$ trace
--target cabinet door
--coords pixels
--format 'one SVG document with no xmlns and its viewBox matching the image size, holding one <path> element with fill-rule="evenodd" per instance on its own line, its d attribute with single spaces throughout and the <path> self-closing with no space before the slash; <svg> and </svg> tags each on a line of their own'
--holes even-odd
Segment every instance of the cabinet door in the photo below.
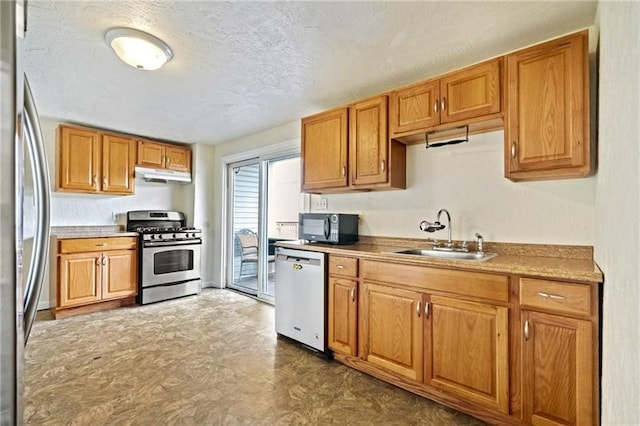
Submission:
<svg viewBox="0 0 640 426">
<path fill-rule="evenodd" d="M 465 399 L 508 414 L 509 403 L 508 320 L 508 308 L 431 295 L 425 315 L 427 315 L 425 334 L 425 382 L 429 385 Z"/>
<path fill-rule="evenodd" d="M 387 96 L 381 96 L 374 99 L 358 103 L 350 107 L 349 115 L 350 119 L 349 126 L 350 131 L 349 140 L 351 184 L 357 186 L 385 183 L 388 181 L 389 157 L 388 151 L 389 143 L 387 128 Z"/>
<path fill-rule="evenodd" d="M 447 75 L 440 80 L 440 106 L 441 110 L 440 119 L 441 123 L 449 123 L 499 113 L 501 109 L 501 71 L 502 59 L 497 59 Z"/>
<path fill-rule="evenodd" d="M 148 141 L 138 141 L 137 156 L 137 165 L 145 167 L 158 168 L 164 168 L 165 164 L 165 158 L 166 154 L 164 145 Z"/>
<path fill-rule="evenodd" d="M 343 354 L 353 356 L 357 355 L 357 282 L 349 279 L 329 277 L 329 297 L 328 320 L 329 325 L 328 336 L 329 340 L 328 345 L 330 349 Z"/>
<path fill-rule="evenodd" d="M 396 374 L 415 381 L 422 381 L 423 373 L 423 339 L 422 335 L 423 329 L 421 293 L 387 286 L 369 283 L 365 281 L 363 285 L 364 296 L 361 320 L 363 324 L 363 333 L 362 358 L 370 363 L 384 368 Z"/>
<path fill-rule="evenodd" d="M 179 171 L 190 172 L 191 170 L 191 149 L 187 147 L 176 146 L 172 146 L 166 145 L 166 162 L 165 166 L 167 169 Z"/>
<path fill-rule="evenodd" d="M 134 194 L 135 143 L 132 139 L 120 137 L 112 135 L 103 134 L 102 163 L 102 192 L 110 193 L 129 194 Z"/>
<path fill-rule="evenodd" d="M 101 135 L 97 132 L 63 126 L 59 126 L 58 145 L 57 190 L 69 190 L 77 192 L 96 192 L 100 189 L 98 181 L 101 177 L 100 160 Z"/>
<path fill-rule="evenodd" d="M 522 322 L 524 326 L 523 361 L 523 411 L 525 421 L 533 425 L 594 425 L 593 397 L 594 393 L 593 342 L 592 324 L 588 321 L 522 310 Z"/>
<path fill-rule="evenodd" d="M 588 61 L 586 32 L 578 34 L 517 52 L 507 57 L 507 73 L 509 85 L 505 138 L 505 160 L 506 176 L 512 179 L 567 177 L 586 175 L 590 170 L 588 72 Z"/>
<path fill-rule="evenodd" d="M 347 121 L 348 111 L 346 107 L 302 119 L 302 137 L 301 148 L 302 170 L 302 191 L 312 192 L 325 189 L 346 188 L 348 183 L 347 178 L 348 169 L 347 162 L 347 142 L 348 132 Z"/>
<path fill-rule="evenodd" d="M 58 307 L 68 307 L 82 305 L 100 301 L 102 296 L 101 279 L 101 257 L 100 253 L 80 253 L 76 254 L 70 254 L 60 255 L 58 259 Z"/>
<path fill-rule="evenodd" d="M 424 82 L 402 89 L 394 91 L 391 96 L 390 115 L 390 120 L 391 134 L 394 136 L 400 133 L 430 128 L 439 124 L 439 106 L 440 91 L 439 80 L 433 80 Z"/>
<path fill-rule="evenodd" d="M 133 296 L 137 294 L 137 258 L 135 250 L 116 250 L 103 253 L 102 262 L 102 267 L 103 299 L 109 299 L 129 296 Z"/>
</svg>

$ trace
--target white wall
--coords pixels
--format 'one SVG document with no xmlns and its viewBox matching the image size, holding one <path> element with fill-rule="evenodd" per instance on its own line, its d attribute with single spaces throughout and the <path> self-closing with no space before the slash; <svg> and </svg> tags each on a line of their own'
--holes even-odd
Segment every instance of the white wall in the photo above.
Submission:
<svg viewBox="0 0 640 426">
<path fill-rule="evenodd" d="M 214 251 L 214 236 L 211 218 L 211 214 L 216 208 L 212 191 L 210 180 L 213 175 L 215 160 L 215 150 L 213 146 L 203 145 L 194 145 L 192 155 L 193 160 L 192 163 L 193 168 L 192 175 L 194 187 L 193 190 L 193 211 L 194 227 L 202 229 L 201 266 L 201 278 L 203 287 L 213 286 L 214 276 L 213 264 L 212 260 Z"/>
<path fill-rule="evenodd" d="M 640 138 L 640 2 L 599 2 L 597 18 L 600 30 L 599 129 L 599 168 L 597 177 L 595 211 L 595 257 L 605 276 L 603 303 L 602 336 L 603 345 L 602 362 L 602 425 L 640 425 L 640 322 L 637 317 L 640 310 L 640 152 L 638 147 Z"/>
<path fill-rule="evenodd" d="M 324 195 L 328 200 L 328 211 L 355 213 L 362 214 L 359 232 L 365 235 L 447 239 L 447 229 L 429 235 L 419 230 L 418 225 L 421 220 L 435 220 L 438 210 L 445 207 L 451 215 L 453 239 L 472 240 L 475 232 L 480 232 L 487 241 L 587 245 L 593 245 L 595 178 L 523 183 L 514 183 L 504 178 L 503 151 L 503 130 L 479 135 L 471 135 L 469 143 L 426 149 L 422 144 L 407 147 L 407 190 L 400 190 Z M 312 196 L 311 207 L 316 196 Z"/>
<path fill-rule="evenodd" d="M 148 183 L 138 178 L 135 183 L 135 194 L 130 196 L 121 196 L 59 193 L 55 191 L 51 193 L 51 226 L 115 225 L 113 214 L 121 214 L 119 225 L 126 225 L 126 211 L 133 210 L 166 209 L 184 211 L 187 215 L 189 224 L 193 222 L 193 184 L 182 185 L 178 184 L 168 184 Z M 59 122 L 45 117 L 40 117 L 41 130 L 44 138 L 52 188 L 55 188 L 55 178 L 56 130 Z M 50 299 L 48 277 L 47 271 L 38 309 L 47 309 L 50 305 Z"/>
</svg>

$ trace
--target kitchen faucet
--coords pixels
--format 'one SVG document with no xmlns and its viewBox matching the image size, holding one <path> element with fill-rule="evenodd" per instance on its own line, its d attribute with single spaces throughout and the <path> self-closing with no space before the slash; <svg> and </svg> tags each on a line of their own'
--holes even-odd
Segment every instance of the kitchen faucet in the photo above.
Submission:
<svg viewBox="0 0 640 426">
<path fill-rule="evenodd" d="M 446 226 L 448 229 L 448 239 L 446 244 L 446 248 L 451 249 L 453 248 L 452 235 L 451 222 L 451 218 L 449 212 L 445 209 L 440 209 L 437 215 L 435 222 L 422 221 L 419 226 L 422 231 L 429 232 L 433 232 L 444 229 Z M 440 224 L 440 217 L 443 212 L 446 214 L 447 220 L 447 226 Z"/>
</svg>

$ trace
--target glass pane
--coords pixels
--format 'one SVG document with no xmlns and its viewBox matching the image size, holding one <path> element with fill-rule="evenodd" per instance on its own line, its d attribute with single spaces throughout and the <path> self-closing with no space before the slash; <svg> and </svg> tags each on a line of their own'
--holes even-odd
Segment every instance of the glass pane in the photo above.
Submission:
<svg viewBox="0 0 640 426">
<path fill-rule="evenodd" d="M 154 255 L 154 275 L 158 275 L 182 271 L 189 271 L 193 269 L 193 250 L 172 250 L 170 251 L 164 251 Z"/>
<path fill-rule="evenodd" d="M 258 241 L 259 211 L 260 167 L 258 163 L 236 167 L 232 167 L 230 171 L 232 198 L 231 202 L 232 214 L 233 254 L 233 265 L 231 273 L 232 277 L 229 286 L 257 296 L 258 284 Z"/>
</svg>

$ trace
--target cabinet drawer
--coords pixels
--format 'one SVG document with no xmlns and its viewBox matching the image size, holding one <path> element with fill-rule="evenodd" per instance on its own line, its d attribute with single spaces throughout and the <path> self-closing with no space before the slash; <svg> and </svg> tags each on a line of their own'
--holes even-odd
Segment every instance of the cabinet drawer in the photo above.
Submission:
<svg viewBox="0 0 640 426">
<path fill-rule="evenodd" d="M 349 277 L 357 277 L 358 269 L 358 259 L 354 258 L 330 255 L 329 260 L 329 273 L 333 275 L 339 275 Z"/>
<path fill-rule="evenodd" d="M 568 283 L 563 283 L 537 279 L 521 278 L 520 283 L 520 304 L 530 308 L 536 308 L 571 314 L 576 314 L 588 316 L 591 314 L 591 287 L 587 285 Z"/>
<path fill-rule="evenodd" d="M 121 249 L 135 249 L 137 244 L 137 237 L 105 237 L 103 238 L 85 238 L 62 240 L 59 241 L 58 253 L 71 253 L 90 252 Z"/>
<path fill-rule="evenodd" d="M 365 280 L 369 280 L 411 287 L 422 291 L 431 292 L 436 291 L 503 302 L 509 302 L 509 281 L 507 276 L 494 274 L 466 271 L 461 271 L 428 267 L 365 260 L 362 264 L 362 276 Z"/>
</svg>

